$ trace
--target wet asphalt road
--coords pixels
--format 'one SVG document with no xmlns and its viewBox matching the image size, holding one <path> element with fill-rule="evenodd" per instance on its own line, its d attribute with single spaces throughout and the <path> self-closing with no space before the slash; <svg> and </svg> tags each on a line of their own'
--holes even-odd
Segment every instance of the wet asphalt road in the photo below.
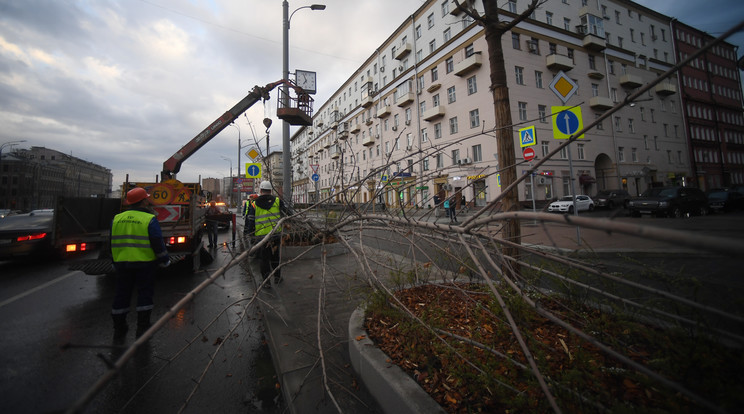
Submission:
<svg viewBox="0 0 744 414">
<path fill-rule="evenodd" d="M 87 406 L 84 412 L 162 413 L 169 412 L 201 413 L 208 412 L 275 413 L 283 409 L 273 374 L 273 366 L 263 339 L 263 325 L 254 305 L 246 306 L 254 290 L 243 270 L 237 265 L 202 292 L 173 318 L 125 365 L 123 370 Z M 123 344 L 114 343 L 110 312 L 115 280 L 113 275 L 95 276 L 69 270 L 70 261 L 34 261 L 26 262 L 0 262 L 0 391 L 3 413 L 32 413 L 63 412 L 76 403 L 107 370 L 107 362 L 115 361 L 135 339 L 135 313 L 129 313 L 130 330 Z M 176 266 L 162 273 L 156 283 L 154 321 L 218 268 L 230 260 L 230 251 L 223 247 L 215 251 L 215 261 L 197 273 L 182 272 Z M 220 241 L 231 239 L 230 232 L 220 232 Z"/>
</svg>

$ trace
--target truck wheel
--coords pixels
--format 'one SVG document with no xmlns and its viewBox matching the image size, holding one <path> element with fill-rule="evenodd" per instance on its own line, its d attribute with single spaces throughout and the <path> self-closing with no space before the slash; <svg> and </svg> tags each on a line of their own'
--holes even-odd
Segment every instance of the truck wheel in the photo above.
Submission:
<svg viewBox="0 0 744 414">
<path fill-rule="evenodd" d="M 670 212 L 670 216 L 676 218 L 680 218 L 684 215 L 681 209 L 682 208 L 676 207 Z"/>
</svg>

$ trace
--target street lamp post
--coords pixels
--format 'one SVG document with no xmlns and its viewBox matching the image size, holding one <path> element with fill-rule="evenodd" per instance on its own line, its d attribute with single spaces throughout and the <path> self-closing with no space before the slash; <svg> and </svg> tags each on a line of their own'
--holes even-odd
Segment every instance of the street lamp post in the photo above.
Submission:
<svg viewBox="0 0 744 414">
<path fill-rule="evenodd" d="M 231 205 L 233 201 L 233 195 L 232 197 L 233 190 L 232 167 L 232 163 L 231 159 L 224 156 L 221 156 L 221 158 L 229 162 L 230 164 L 230 201 Z"/>
<path fill-rule="evenodd" d="M 240 153 L 242 148 L 241 143 L 241 131 L 238 124 L 233 122 L 229 125 L 236 127 L 238 131 L 238 147 L 237 166 L 236 164 L 237 170 L 237 179 L 238 183 L 237 200 L 236 205 L 240 204 L 242 200 L 242 192 L 243 182 L 240 177 L 241 166 L 240 159 Z"/>
<path fill-rule="evenodd" d="M 282 156 L 283 168 L 283 197 L 286 203 L 292 204 L 292 185 L 291 168 L 290 145 L 290 124 L 285 120 L 282 121 L 282 134 L 283 152 Z M 292 15 L 300 9 L 309 8 L 312 10 L 323 10 L 327 7 L 322 4 L 315 4 L 308 6 L 303 6 L 294 10 L 290 16 L 289 11 L 289 4 L 287 0 L 283 0 L 282 4 L 283 10 L 283 67 L 282 80 L 289 80 L 289 35 L 290 23 Z M 285 83 L 282 87 L 282 97 L 285 108 L 289 106 L 289 95 L 288 85 Z"/>
</svg>

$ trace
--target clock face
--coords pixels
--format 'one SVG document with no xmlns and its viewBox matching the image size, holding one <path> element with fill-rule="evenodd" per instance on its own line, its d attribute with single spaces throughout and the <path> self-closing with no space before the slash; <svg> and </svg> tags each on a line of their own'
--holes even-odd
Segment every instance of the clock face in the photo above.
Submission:
<svg viewBox="0 0 744 414">
<path fill-rule="evenodd" d="M 314 72 L 296 70 L 296 79 L 297 85 L 306 91 L 306 92 L 311 94 L 316 92 L 316 73 Z"/>
</svg>

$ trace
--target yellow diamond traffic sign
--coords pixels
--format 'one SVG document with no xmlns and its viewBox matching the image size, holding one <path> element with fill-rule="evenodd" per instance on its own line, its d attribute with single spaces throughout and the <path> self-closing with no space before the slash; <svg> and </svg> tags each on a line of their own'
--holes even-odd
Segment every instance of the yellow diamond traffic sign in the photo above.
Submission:
<svg viewBox="0 0 744 414">
<path fill-rule="evenodd" d="M 570 98 L 578 89 L 578 85 L 562 71 L 558 73 L 548 87 L 560 98 L 564 105 Z"/>
<path fill-rule="evenodd" d="M 252 148 L 245 154 L 253 160 L 254 160 L 261 154 L 254 148 Z"/>
</svg>

